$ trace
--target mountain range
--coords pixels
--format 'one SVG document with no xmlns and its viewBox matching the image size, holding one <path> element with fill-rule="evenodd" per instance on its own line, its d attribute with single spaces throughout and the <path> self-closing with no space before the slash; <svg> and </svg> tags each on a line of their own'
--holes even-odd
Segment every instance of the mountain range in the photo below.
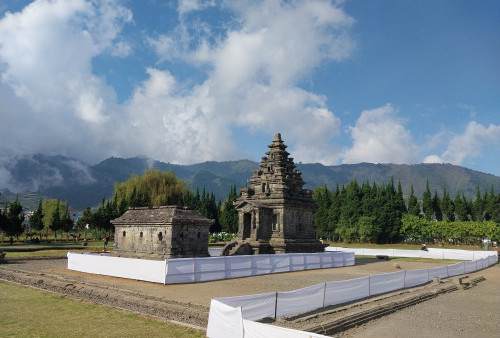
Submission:
<svg viewBox="0 0 500 338">
<path fill-rule="evenodd" d="M 0 175 L 8 175 L 8 179 L 0 179 L 4 186 L 0 186 L 0 204 L 4 199 L 11 200 L 18 194 L 23 205 L 30 210 L 36 208 L 40 196 L 48 198 L 56 198 L 68 203 L 74 209 L 81 210 L 88 206 L 96 206 L 101 202 L 103 197 L 110 198 L 114 188 L 114 183 L 126 181 L 132 174 L 142 175 L 149 168 L 164 170 L 172 170 L 176 176 L 184 180 L 193 191 L 206 189 L 207 192 L 213 192 L 218 200 L 224 200 L 228 195 L 231 185 L 235 184 L 239 188 L 245 186 L 253 171 L 259 167 L 257 162 L 242 160 L 219 162 L 212 161 L 189 165 L 181 165 L 162 162 L 142 157 L 126 158 L 109 158 L 95 165 L 88 165 L 78 160 L 63 156 L 52 156 L 38 154 L 20 157 L 3 165 Z M 428 182 L 432 195 L 436 191 L 441 198 L 444 185 L 452 198 L 459 192 L 463 192 L 467 198 L 474 198 L 479 185 L 482 194 L 493 187 L 496 194 L 500 191 L 500 177 L 449 164 L 415 164 L 411 165 L 362 163 L 333 166 L 325 166 L 319 163 L 311 164 L 298 163 L 296 168 L 302 171 L 302 176 L 306 183 L 306 188 L 312 189 L 319 186 L 326 186 L 333 190 L 337 184 L 341 187 L 354 180 L 361 184 L 365 182 L 380 184 L 390 182 L 392 177 L 395 183 L 401 182 L 404 194 L 408 195 L 412 183 L 415 194 L 420 200 Z"/>
</svg>

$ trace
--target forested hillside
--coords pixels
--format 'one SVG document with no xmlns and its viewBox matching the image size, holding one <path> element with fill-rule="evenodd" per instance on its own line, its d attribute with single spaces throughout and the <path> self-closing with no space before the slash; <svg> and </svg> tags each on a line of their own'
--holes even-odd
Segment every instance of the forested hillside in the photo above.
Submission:
<svg viewBox="0 0 500 338">
<path fill-rule="evenodd" d="M 126 159 L 118 158 L 110 158 L 95 165 L 89 166 L 74 159 L 61 156 L 34 155 L 21 158 L 7 166 L 10 176 L 9 187 L 0 187 L 0 201 L 6 199 L 12 201 L 17 192 L 23 205 L 37 206 L 39 194 L 49 198 L 55 198 L 68 203 L 73 209 L 82 210 L 87 206 L 98 206 L 103 197 L 110 198 L 116 182 L 124 182 L 134 174 L 141 175 L 148 169 L 171 170 L 179 178 L 185 181 L 193 192 L 205 188 L 207 192 L 214 193 L 216 200 L 224 200 L 234 184 L 238 190 L 244 186 L 254 170 L 258 168 L 258 163 L 246 160 L 219 162 L 207 162 L 190 165 L 179 165 L 138 157 Z M 453 199 L 458 192 L 468 198 L 475 198 L 478 185 L 482 193 L 493 187 L 495 191 L 500 191 L 500 177 L 495 176 L 448 164 L 427 164 L 405 165 L 364 163 L 334 166 L 326 166 L 319 164 L 306 164 L 298 163 L 297 168 L 301 170 L 308 189 L 325 186 L 332 190 L 338 185 L 342 187 L 355 179 L 359 184 L 367 183 L 387 184 L 393 179 L 401 184 L 403 195 L 405 199 L 409 196 L 412 183 L 415 196 L 421 200 L 428 180 L 431 194 L 442 195 L 444 187 Z M 10 193 L 5 189 L 10 187 Z M 25 197 L 24 193 L 31 193 Z"/>
</svg>

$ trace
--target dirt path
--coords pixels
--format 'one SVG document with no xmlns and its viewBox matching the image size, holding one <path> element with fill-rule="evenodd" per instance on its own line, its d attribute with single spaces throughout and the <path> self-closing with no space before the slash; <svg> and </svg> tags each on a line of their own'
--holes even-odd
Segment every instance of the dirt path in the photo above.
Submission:
<svg viewBox="0 0 500 338">
<path fill-rule="evenodd" d="M 194 325 L 198 327 L 206 327 L 210 302 L 211 298 L 253 294 L 277 291 L 288 291 L 328 281 L 342 280 L 395 271 L 394 263 L 398 262 L 402 269 L 417 269 L 440 266 L 445 264 L 398 261 L 381 261 L 365 258 L 356 260 L 356 266 L 340 268 L 312 270 L 192 284 L 164 285 L 83 273 L 67 270 L 67 259 L 26 260 L 0 265 L 0 278 L 10 280 L 75 297 L 155 316 Z M 371 326 L 381 321 L 414 309 L 419 314 L 407 313 L 403 318 L 410 316 L 430 327 L 425 334 L 419 334 L 419 337 L 439 334 L 443 336 L 442 332 L 435 331 L 438 325 L 452 336 L 457 336 L 448 322 L 485 327 L 485 331 L 494 336 L 498 333 L 498 325 L 484 324 L 496 319 L 496 323 L 500 323 L 500 266 L 496 266 L 479 272 L 487 279 L 474 288 L 464 292 L 443 295 L 431 300 L 343 333 L 342 337 L 367 336 L 388 336 L 391 332 L 400 337 L 401 328 L 388 329 L 385 324 L 370 331 Z M 453 311 L 443 311 L 448 307 L 440 307 L 444 299 L 460 299 L 450 303 Z M 445 316 L 455 311 L 462 312 L 458 320 L 448 320 Z M 435 309 L 442 317 L 438 324 L 432 325 L 432 321 L 439 317 L 428 309 Z M 398 318 L 389 322 L 404 323 L 402 326 L 417 327 Z M 468 314 L 469 309 L 473 309 L 473 315 Z M 470 332 L 465 326 L 462 332 Z"/>
</svg>

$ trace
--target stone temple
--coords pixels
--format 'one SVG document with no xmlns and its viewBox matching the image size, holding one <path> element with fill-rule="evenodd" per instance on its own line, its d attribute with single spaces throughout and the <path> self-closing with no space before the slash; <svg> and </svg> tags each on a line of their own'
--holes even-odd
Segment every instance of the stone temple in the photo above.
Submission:
<svg viewBox="0 0 500 338">
<path fill-rule="evenodd" d="M 315 236 L 314 221 L 313 217 L 316 205 L 312 197 L 312 191 L 303 189 L 305 183 L 301 177 L 301 172 L 295 168 L 294 160 L 289 155 L 279 133 L 276 133 L 266 157 L 262 157 L 259 168 L 253 171 L 253 175 L 249 180 L 250 187 L 241 188 L 241 195 L 234 203 L 239 216 L 238 233 L 238 238 L 224 246 L 221 255 L 248 254 L 290 253 L 297 252 L 324 252 L 324 245 Z"/>
<path fill-rule="evenodd" d="M 128 209 L 122 216 L 111 221 L 115 228 L 114 250 L 110 252 L 114 256 L 138 258 L 161 259 L 183 257 L 204 257 L 209 256 L 208 249 L 208 242 L 209 228 L 214 221 L 203 216 L 199 212 L 182 207 L 174 206 L 163 206 L 152 208 L 145 207 Z"/>
</svg>

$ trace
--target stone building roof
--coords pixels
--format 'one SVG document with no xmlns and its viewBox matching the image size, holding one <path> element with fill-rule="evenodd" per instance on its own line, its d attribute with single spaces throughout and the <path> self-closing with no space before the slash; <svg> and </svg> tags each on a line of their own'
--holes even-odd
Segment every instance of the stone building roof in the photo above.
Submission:
<svg viewBox="0 0 500 338">
<path fill-rule="evenodd" d="M 168 224 L 172 224 L 176 221 L 195 223 L 198 225 L 205 225 L 210 226 L 214 221 L 205 217 L 200 212 L 177 206 L 161 206 L 152 208 L 146 207 L 132 208 L 128 210 L 121 216 L 111 221 L 112 225 L 126 226 L 128 225 L 133 226 L 142 225 L 147 226 L 153 224 L 159 225 Z"/>
</svg>

